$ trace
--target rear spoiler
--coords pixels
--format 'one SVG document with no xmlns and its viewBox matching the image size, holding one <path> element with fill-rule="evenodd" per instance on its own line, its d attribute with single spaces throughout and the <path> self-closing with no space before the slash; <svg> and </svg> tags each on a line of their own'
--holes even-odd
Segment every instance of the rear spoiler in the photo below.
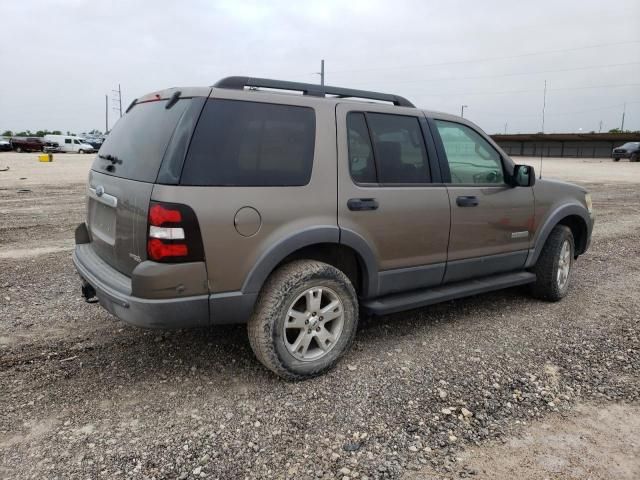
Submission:
<svg viewBox="0 0 640 480">
<path fill-rule="evenodd" d="M 127 108 L 125 113 L 128 113 L 136 104 L 162 100 L 169 100 L 166 108 L 171 108 L 176 101 L 181 98 L 205 97 L 209 97 L 211 91 L 211 87 L 186 87 L 182 88 L 174 87 L 150 93 L 138 98 L 134 99 Z"/>
</svg>

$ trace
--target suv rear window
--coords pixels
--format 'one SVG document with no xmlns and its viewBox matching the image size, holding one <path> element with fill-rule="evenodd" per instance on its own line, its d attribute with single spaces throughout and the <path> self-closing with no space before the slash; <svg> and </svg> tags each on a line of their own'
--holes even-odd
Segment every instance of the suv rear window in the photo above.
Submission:
<svg viewBox="0 0 640 480">
<path fill-rule="evenodd" d="M 193 136 L 182 174 L 181 184 L 201 186 L 302 186 L 309 182 L 313 164 L 315 137 L 315 113 L 313 108 L 221 99 L 207 101 Z"/>
<path fill-rule="evenodd" d="M 132 180 L 147 182 L 155 182 L 165 151 L 178 122 L 190 103 L 192 99 L 181 99 L 170 108 L 166 109 L 167 100 L 142 103 L 136 105 L 117 122 L 102 145 L 92 167 L 94 171 Z"/>
</svg>

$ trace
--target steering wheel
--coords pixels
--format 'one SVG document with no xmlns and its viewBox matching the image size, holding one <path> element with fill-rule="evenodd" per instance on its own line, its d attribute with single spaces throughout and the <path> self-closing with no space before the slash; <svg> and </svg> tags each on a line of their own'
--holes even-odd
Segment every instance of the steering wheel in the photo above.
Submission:
<svg viewBox="0 0 640 480">
<path fill-rule="evenodd" d="M 474 183 L 497 183 L 499 177 L 497 171 L 491 171 L 487 173 L 481 172 L 483 173 L 478 173 L 473 175 Z"/>
</svg>

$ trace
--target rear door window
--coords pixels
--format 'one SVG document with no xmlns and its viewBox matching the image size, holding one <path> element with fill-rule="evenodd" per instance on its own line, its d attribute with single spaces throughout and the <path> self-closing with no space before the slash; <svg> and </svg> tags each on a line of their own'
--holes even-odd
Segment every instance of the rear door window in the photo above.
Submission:
<svg viewBox="0 0 640 480">
<path fill-rule="evenodd" d="M 207 101 L 193 136 L 181 178 L 181 184 L 201 186 L 302 186 L 309 182 L 313 164 L 315 137 L 315 113 L 313 109 L 305 107 L 221 99 L 213 99 Z"/>
<path fill-rule="evenodd" d="M 431 182 L 431 177 L 426 148 L 418 117 L 391 114 L 352 112 L 347 115 L 347 128 L 349 152 L 349 166 L 352 178 L 357 183 L 406 184 L 421 184 Z"/>
<path fill-rule="evenodd" d="M 164 154 L 178 122 L 190 103 L 192 99 L 181 99 L 168 109 L 166 100 L 141 103 L 135 106 L 118 121 L 105 140 L 93 164 L 92 169 L 99 172 L 123 178 L 146 182 L 155 182 Z"/>
<path fill-rule="evenodd" d="M 360 112 L 350 112 L 347 117 L 348 148 L 349 154 L 349 165 L 351 176 L 356 183 L 373 183 L 377 182 L 377 176 L 372 147 L 364 114 Z"/>
<path fill-rule="evenodd" d="M 387 114 L 367 113 L 367 120 L 373 139 L 380 183 L 430 183 L 430 174 L 426 149 L 419 122 L 417 117 Z"/>
</svg>

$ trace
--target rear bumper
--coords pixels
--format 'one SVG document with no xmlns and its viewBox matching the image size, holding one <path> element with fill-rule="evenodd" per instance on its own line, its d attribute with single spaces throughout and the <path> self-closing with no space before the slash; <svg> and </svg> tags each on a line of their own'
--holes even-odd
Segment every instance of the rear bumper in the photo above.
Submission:
<svg viewBox="0 0 640 480">
<path fill-rule="evenodd" d="M 100 304 L 111 313 L 127 323 L 144 328 L 156 328 L 169 329 L 199 327 L 211 325 L 246 323 L 252 313 L 258 294 L 235 291 L 210 294 L 205 265 L 201 262 L 178 264 L 162 264 L 146 261 L 141 263 L 134 269 L 132 278 L 126 276 L 109 265 L 96 254 L 92 246 L 86 226 L 83 222 L 77 228 L 75 234 L 76 245 L 73 254 L 73 263 L 84 285 L 90 285 L 95 291 Z M 178 295 L 178 290 L 184 294 Z"/>
<path fill-rule="evenodd" d="M 82 280 L 94 288 L 100 304 L 108 311 L 125 322 L 143 328 L 151 328 L 170 329 L 206 326 L 210 323 L 208 294 L 188 297 L 164 299 L 146 299 L 131 295 L 131 280 L 102 261 L 92 251 L 91 244 L 77 245 L 73 253 L 73 261 L 76 269 Z"/>
</svg>

